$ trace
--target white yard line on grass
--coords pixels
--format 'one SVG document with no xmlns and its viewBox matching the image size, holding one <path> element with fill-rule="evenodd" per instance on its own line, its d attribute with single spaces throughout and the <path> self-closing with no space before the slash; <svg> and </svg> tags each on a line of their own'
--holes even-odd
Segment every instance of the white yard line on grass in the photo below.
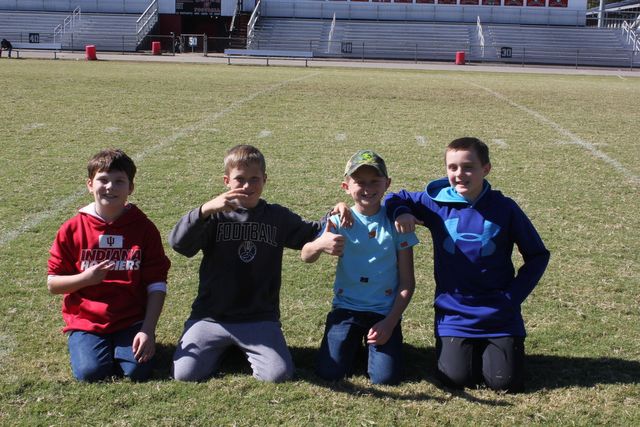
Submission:
<svg viewBox="0 0 640 427">
<path fill-rule="evenodd" d="M 241 108 L 246 104 L 259 97 L 278 90 L 290 84 L 305 80 L 315 76 L 319 73 L 313 73 L 298 78 L 285 81 L 278 83 L 253 93 L 245 97 L 232 102 L 228 107 L 204 117 L 197 122 L 178 130 L 173 134 L 165 138 L 158 143 L 143 150 L 132 157 L 137 163 L 142 161 L 146 157 L 174 143 L 178 140 L 200 130 L 210 127 L 212 123 Z M 54 202 L 47 210 L 26 216 L 18 227 L 0 234 L 0 248 L 14 240 L 26 232 L 38 226 L 43 222 L 65 210 L 88 191 L 84 188 Z"/>
<path fill-rule="evenodd" d="M 427 139 L 426 137 L 421 135 L 417 135 L 416 137 L 415 135 L 416 142 L 418 146 L 425 147 L 427 146 Z"/>
<path fill-rule="evenodd" d="M 504 140 L 500 139 L 492 139 L 491 142 L 495 145 L 501 148 L 508 148 L 508 145 Z"/>
<path fill-rule="evenodd" d="M 473 82 L 468 83 L 487 92 L 495 97 L 524 112 L 533 117 L 540 122 L 552 128 L 564 136 L 568 139 L 567 143 L 579 146 L 587 151 L 593 156 L 609 164 L 636 184 L 640 183 L 640 177 L 628 169 L 617 160 L 610 157 L 598 149 L 595 144 L 585 141 L 570 131 L 564 128 L 555 122 L 549 119 L 536 111 L 515 102 L 503 95 L 493 90 Z"/>
</svg>

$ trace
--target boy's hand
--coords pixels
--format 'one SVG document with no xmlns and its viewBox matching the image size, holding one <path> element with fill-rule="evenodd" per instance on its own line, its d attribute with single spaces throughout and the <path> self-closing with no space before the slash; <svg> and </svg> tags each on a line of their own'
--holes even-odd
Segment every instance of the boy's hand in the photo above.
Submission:
<svg viewBox="0 0 640 427">
<path fill-rule="evenodd" d="M 372 326 L 369 331 L 367 337 L 367 344 L 378 345 L 384 345 L 388 341 L 391 336 L 396 325 L 389 318 L 385 318 Z"/>
<path fill-rule="evenodd" d="M 353 224 L 353 217 L 350 209 L 347 204 L 343 202 L 339 202 L 330 212 L 331 215 L 339 214 L 340 218 L 340 226 L 343 227 L 350 228 Z"/>
<path fill-rule="evenodd" d="M 339 234 L 333 233 L 336 229 L 335 225 L 331 220 L 327 220 L 326 228 L 324 232 L 318 239 L 318 243 L 321 247 L 322 251 L 330 255 L 338 256 L 342 256 L 344 250 L 345 242 L 345 237 Z"/>
<path fill-rule="evenodd" d="M 114 265 L 114 262 L 110 260 L 105 260 L 87 269 L 84 273 L 86 276 L 86 286 L 91 286 L 96 285 L 102 282 L 105 278 L 107 274 Z"/>
<path fill-rule="evenodd" d="M 395 226 L 398 233 L 404 233 L 415 232 L 416 224 L 420 225 L 424 225 L 424 222 L 417 219 L 414 215 L 407 213 L 398 216 L 395 221 Z"/>
<path fill-rule="evenodd" d="M 135 335 L 132 346 L 133 353 L 135 358 L 138 363 L 145 363 L 151 360 L 155 353 L 155 337 L 151 334 L 147 334 L 146 332 L 140 331 Z"/>
<path fill-rule="evenodd" d="M 241 207 L 242 200 L 248 197 L 243 189 L 233 189 L 221 194 L 215 198 L 202 205 L 200 210 L 201 214 L 201 217 L 206 217 L 212 214 L 215 214 L 219 212 L 226 212 L 233 211 Z"/>
</svg>

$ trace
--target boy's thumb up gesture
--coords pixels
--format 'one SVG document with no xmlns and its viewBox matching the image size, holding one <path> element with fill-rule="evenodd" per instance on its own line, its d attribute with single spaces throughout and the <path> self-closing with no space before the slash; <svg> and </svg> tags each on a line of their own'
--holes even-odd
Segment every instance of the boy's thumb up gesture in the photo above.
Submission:
<svg viewBox="0 0 640 427">
<path fill-rule="evenodd" d="M 320 238 L 318 238 L 322 240 L 322 249 L 325 253 L 336 256 L 342 256 L 344 250 L 345 242 L 345 237 L 339 234 L 335 233 L 337 231 L 334 223 L 329 219 L 327 219 L 325 228 L 324 232 Z"/>
</svg>

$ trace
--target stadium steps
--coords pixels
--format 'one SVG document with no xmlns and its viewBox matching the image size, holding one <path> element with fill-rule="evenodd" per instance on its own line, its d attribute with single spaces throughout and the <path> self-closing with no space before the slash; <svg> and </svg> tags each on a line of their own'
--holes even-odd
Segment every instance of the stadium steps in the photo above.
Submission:
<svg viewBox="0 0 640 427">
<path fill-rule="evenodd" d="M 53 37 L 54 29 L 59 25 L 63 23 L 69 12 L 36 12 L 14 11 L 0 11 L 0 38 L 5 38 L 14 43 L 20 42 L 25 43 L 29 43 L 29 33 L 39 33 L 40 43 L 54 43 Z"/>
<path fill-rule="evenodd" d="M 572 65 L 611 66 L 629 67 L 632 53 L 629 47 L 624 44 L 619 35 L 619 29 L 584 27 L 522 26 L 497 25 L 486 25 L 484 34 L 489 34 L 492 43 L 485 48 L 485 60 L 495 60 L 507 62 Z M 500 47 L 512 47 L 512 58 L 500 58 Z"/>
<path fill-rule="evenodd" d="M 251 49 L 301 50 L 312 51 L 315 57 L 342 57 L 392 59 L 443 60 L 454 60 L 456 51 L 463 50 L 469 52 L 470 38 L 475 30 L 475 25 L 413 22 L 367 21 L 337 20 L 330 44 L 329 35 L 332 21 L 327 19 L 294 19 L 262 17 L 256 25 L 254 38 L 251 45 Z"/>
<path fill-rule="evenodd" d="M 137 47 L 137 35 L 136 24 L 139 14 L 130 14 L 82 13 L 80 22 L 76 26 L 73 33 L 66 32 L 61 41 L 63 49 L 83 50 L 85 46 L 90 44 L 95 45 L 98 51 L 135 51 Z M 36 12 L 0 11 L 0 38 L 6 38 L 13 42 L 28 42 L 29 33 L 40 33 L 40 43 L 48 43 L 53 42 L 53 34 L 55 27 L 63 23 L 69 12 Z"/>
<path fill-rule="evenodd" d="M 137 47 L 137 33 L 136 24 L 139 14 L 107 14 L 103 13 L 95 14 L 87 14 L 83 13 L 81 23 L 74 33 L 73 38 L 68 45 L 62 47 L 77 50 L 82 50 L 87 45 L 95 45 L 97 51 L 118 51 L 129 52 L 136 51 Z"/>
</svg>

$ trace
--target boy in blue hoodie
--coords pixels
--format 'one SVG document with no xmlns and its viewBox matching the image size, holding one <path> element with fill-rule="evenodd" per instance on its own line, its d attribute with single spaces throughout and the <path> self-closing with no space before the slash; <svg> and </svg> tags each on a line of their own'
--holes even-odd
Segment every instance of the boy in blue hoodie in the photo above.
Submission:
<svg viewBox="0 0 640 427">
<path fill-rule="evenodd" d="M 434 301 L 437 366 L 438 373 L 445 384 L 455 387 L 473 386 L 483 382 L 492 389 L 515 392 L 523 389 L 525 329 L 520 306 L 536 285 L 545 271 L 550 255 L 533 225 L 516 203 L 491 187 L 485 178 L 491 170 L 488 147 L 479 139 L 467 137 L 454 140 L 447 147 L 445 157 L 447 177 L 430 182 L 424 191 L 414 192 L 403 191 L 388 195 L 385 203 L 389 217 L 395 221 L 397 230 L 402 233 L 414 231 L 416 224 L 427 226 L 432 234 L 434 255 L 435 297 Z M 515 243 L 525 262 L 516 272 L 511 259 Z"/>
</svg>

